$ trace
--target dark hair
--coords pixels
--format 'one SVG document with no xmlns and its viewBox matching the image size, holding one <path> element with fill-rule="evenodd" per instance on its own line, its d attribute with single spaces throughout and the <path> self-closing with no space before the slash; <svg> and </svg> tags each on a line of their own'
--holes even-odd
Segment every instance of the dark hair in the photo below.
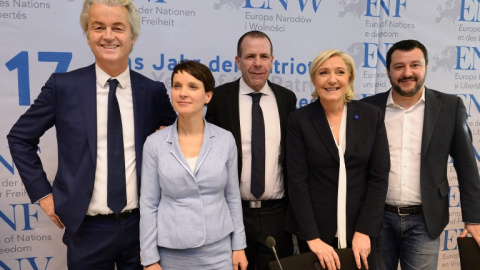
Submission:
<svg viewBox="0 0 480 270">
<path fill-rule="evenodd" d="M 391 59 L 393 52 L 397 50 L 408 51 L 410 51 L 416 48 L 419 48 L 423 53 L 425 61 L 425 64 L 428 65 L 428 55 L 426 47 L 423 44 L 416 40 L 410 40 L 403 40 L 396 43 L 387 51 L 386 67 L 388 71 L 390 69 Z"/>
<path fill-rule="evenodd" d="M 271 41 L 269 37 L 264 33 L 260 31 L 254 30 L 252 31 L 250 31 L 242 35 L 238 41 L 237 46 L 237 56 L 240 57 L 241 57 L 242 52 L 241 45 L 245 37 L 258 38 L 265 38 L 269 41 L 271 49 L 270 52 L 271 55 L 273 55 L 273 46 Z"/>
<path fill-rule="evenodd" d="M 214 91 L 213 90 L 215 86 L 215 80 L 209 68 L 205 65 L 199 62 L 191 60 L 183 61 L 182 59 L 174 68 L 171 77 L 171 82 L 173 86 L 173 81 L 174 75 L 181 72 L 185 72 L 191 75 L 195 78 L 203 83 L 206 92 Z"/>
</svg>

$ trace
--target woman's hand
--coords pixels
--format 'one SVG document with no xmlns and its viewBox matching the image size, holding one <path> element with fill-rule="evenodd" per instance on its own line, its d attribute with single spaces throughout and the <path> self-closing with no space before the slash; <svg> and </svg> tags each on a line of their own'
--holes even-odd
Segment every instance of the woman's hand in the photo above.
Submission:
<svg viewBox="0 0 480 270">
<path fill-rule="evenodd" d="M 367 235 L 359 232 L 355 232 L 353 237 L 352 244 L 352 248 L 357 268 L 361 270 L 361 262 L 362 260 L 364 265 L 367 270 L 369 268 L 367 258 L 371 252 L 371 248 L 370 237 Z"/>
<path fill-rule="evenodd" d="M 162 270 L 162 268 L 159 263 L 155 263 L 147 266 L 144 266 L 144 270 Z"/>
<path fill-rule="evenodd" d="M 326 268 L 329 270 L 333 270 L 340 269 L 341 267 L 339 258 L 333 247 L 327 244 L 318 238 L 316 239 L 307 241 L 308 247 L 309 245 L 310 250 L 316 254 L 319 260 L 322 267 L 322 268 Z"/>
<path fill-rule="evenodd" d="M 247 268 L 248 262 L 244 250 L 234 250 L 232 253 L 233 270 L 246 270 Z"/>
</svg>

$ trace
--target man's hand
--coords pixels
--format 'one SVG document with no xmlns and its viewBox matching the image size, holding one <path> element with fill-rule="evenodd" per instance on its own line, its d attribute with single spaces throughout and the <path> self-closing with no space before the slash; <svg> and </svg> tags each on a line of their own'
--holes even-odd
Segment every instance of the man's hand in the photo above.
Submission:
<svg viewBox="0 0 480 270">
<path fill-rule="evenodd" d="M 318 238 L 311 240 L 307 241 L 308 247 L 309 245 L 310 250 L 316 254 L 319 260 L 322 267 L 322 268 L 326 268 L 329 270 L 333 270 L 340 269 L 341 267 L 339 258 L 333 247 L 327 244 Z"/>
<path fill-rule="evenodd" d="M 470 233 L 472 237 L 476 240 L 477 243 L 480 247 L 480 224 L 475 224 L 465 223 L 465 229 L 460 236 L 460 237 L 464 237 L 468 234 L 466 233 Z"/>
<path fill-rule="evenodd" d="M 46 197 L 38 201 L 42 209 L 50 218 L 55 224 L 55 225 L 61 229 L 65 228 L 64 227 L 64 226 L 57 215 L 55 214 L 54 203 L 53 194 L 51 194 Z"/>
<path fill-rule="evenodd" d="M 364 264 L 366 269 L 368 269 L 368 263 L 367 258 L 369 255 L 371 251 L 371 245 L 369 236 L 365 234 L 359 232 L 355 232 L 353 237 L 352 244 L 352 248 L 357 268 L 361 270 L 361 261 Z"/>
</svg>

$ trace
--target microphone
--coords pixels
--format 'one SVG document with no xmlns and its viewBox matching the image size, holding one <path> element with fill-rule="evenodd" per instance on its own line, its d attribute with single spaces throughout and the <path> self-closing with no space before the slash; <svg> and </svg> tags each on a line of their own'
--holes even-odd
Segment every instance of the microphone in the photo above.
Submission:
<svg viewBox="0 0 480 270">
<path fill-rule="evenodd" d="M 266 240 L 266 243 L 268 247 L 272 249 L 276 259 L 280 268 L 280 270 L 283 270 L 283 268 L 278 257 L 275 247 L 276 243 L 275 239 L 272 236 L 268 236 Z"/>
</svg>

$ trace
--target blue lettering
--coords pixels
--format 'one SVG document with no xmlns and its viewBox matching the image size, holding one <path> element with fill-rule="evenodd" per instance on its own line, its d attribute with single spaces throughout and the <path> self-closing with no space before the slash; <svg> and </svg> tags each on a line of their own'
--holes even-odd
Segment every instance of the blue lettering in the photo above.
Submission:
<svg viewBox="0 0 480 270">
<path fill-rule="evenodd" d="M 0 162 L 13 176 L 14 174 L 14 166 L 15 168 L 14 164 L 13 159 L 11 163 L 12 164 L 8 163 L 0 154 Z"/>
<path fill-rule="evenodd" d="M 321 0 L 312 0 L 312 4 L 314 12 L 317 12 L 319 5 L 320 7 Z M 308 0 L 302 1 L 304 0 L 299 0 L 300 8 L 303 13 L 305 7 L 307 4 Z M 285 9 L 286 11 L 286 6 Z"/>
<path fill-rule="evenodd" d="M 72 53 L 70 52 L 38 52 L 38 58 L 39 62 L 57 62 L 57 64 L 56 68 L 54 72 L 58 73 L 62 73 L 67 71 L 71 61 L 72 57 Z"/>
<path fill-rule="evenodd" d="M 244 5 L 243 8 L 254 9 L 272 9 L 270 5 L 270 0 L 265 0 L 263 1 L 261 6 L 253 6 L 252 4 L 252 0 L 246 0 Z M 323 0 L 312 0 L 312 7 L 315 13 L 318 9 L 322 1 Z M 298 0 L 301 12 L 303 12 L 305 9 L 309 0 Z M 282 6 L 284 10 L 288 10 L 288 0 L 278 0 L 278 1 Z"/>
<path fill-rule="evenodd" d="M 33 204 L 9 204 L 12 208 L 13 219 L 11 219 L 0 210 L 0 219 L 2 220 L 15 231 L 17 231 L 18 227 L 17 228 L 17 223 L 21 225 L 24 224 L 24 226 L 21 230 L 25 231 L 26 230 L 33 230 L 31 223 L 30 217 L 34 217 L 38 222 L 38 210 L 39 206 L 38 202 Z M 21 221 L 17 221 L 16 214 L 16 209 L 17 205 L 23 207 L 21 208 L 24 220 Z M 31 206 L 33 206 L 34 204 L 37 209 L 34 210 L 36 211 L 31 211 Z"/>
<path fill-rule="evenodd" d="M 39 266 L 36 261 L 37 257 L 29 257 L 25 258 L 19 258 L 15 259 L 18 263 L 18 268 L 11 268 L 5 264 L 1 259 L 0 262 L 0 268 L 4 270 L 10 270 L 14 269 L 23 270 L 21 269 L 27 270 L 25 269 L 32 270 L 40 270 Z M 44 257 L 46 260 L 45 266 L 41 269 L 47 270 L 50 260 L 54 257 Z"/>
<path fill-rule="evenodd" d="M 251 1 L 252 0 L 246 0 L 245 2 L 245 6 L 242 8 L 258 9 L 271 9 L 269 5 L 269 0 L 267 0 L 267 6 L 265 6 L 265 2 L 264 1 L 262 6 L 258 6 L 256 7 L 252 6 Z"/>
<path fill-rule="evenodd" d="M 389 47 L 393 45 L 393 43 L 383 43 L 383 44 L 385 48 L 382 49 L 383 53 L 380 51 L 379 46 L 377 43 L 370 43 L 364 42 L 365 50 L 364 59 L 364 63 L 362 67 L 369 68 L 376 68 L 379 59 L 384 66 L 386 66 L 386 57 L 385 57 L 387 50 L 388 52 Z"/>
<path fill-rule="evenodd" d="M 5 64 L 9 71 L 18 70 L 17 73 L 18 92 L 19 98 L 19 106 L 30 106 L 30 93 L 29 74 L 29 70 L 28 51 L 22 51 L 15 56 L 11 59 Z"/>
<path fill-rule="evenodd" d="M 477 0 L 462 0 L 461 4 L 459 21 L 479 22 L 480 14 L 480 2 Z M 471 4 L 467 4 L 468 1 Z"/>
<path fill-rule="evenodd" d="M 475 157 L 476 155 L 477 162 L 480 162 L 480 156 L 477 150 L 476 149 L 476 148 L 473 144 L 472 147 L 474 151 Z"/>
<path fill-rule="evenodd" d="M 134 69 L 137 70 L 142 70 L 144 67 L 143 61 L 144 59 L 140 57 L 134 59 L 135 64 Z"/>
<path fill-rule="evenodd" d="M 444 230 L 444 244 L 442 250 L 442 251 L 455 250 L 458 248 L 457 245 L 457 240 L 456 240 L 460 234 L 461 234 L 464 229 L 452 229 L 450 230 Z"/>
<path fill-rule="evenodd" d="M 365 16 L 370 17 L 380 17 L 380 11 L 383 10 L 387 17 L 390 17 L 390 12 L 393 8 L 394 12 L 393 17 L 401 17 L 400 10 L 401 7 L 406 10 L 406 0 L 393 0 L 394 4 L 394 6 L 391 5 L 392 0 L 380 0 L 380 4 L 378 0 L 367 0 L 367 7 Z"/>
<path fill-rule="evenodd" d="M 449 193 L 449 206 L 452 207 L 460 207 L 460 203 L 459 188 L 458 186 L 450 186 Z"/>
<path fill-rule="evenodd" d="M 476 59 L 480 59 L 480 51 L 478 47 L 458 46 L 456 46 L 457 50 L 457 63 L 455 69 L 460 70 L 476 70 Z"/>
</svg>

